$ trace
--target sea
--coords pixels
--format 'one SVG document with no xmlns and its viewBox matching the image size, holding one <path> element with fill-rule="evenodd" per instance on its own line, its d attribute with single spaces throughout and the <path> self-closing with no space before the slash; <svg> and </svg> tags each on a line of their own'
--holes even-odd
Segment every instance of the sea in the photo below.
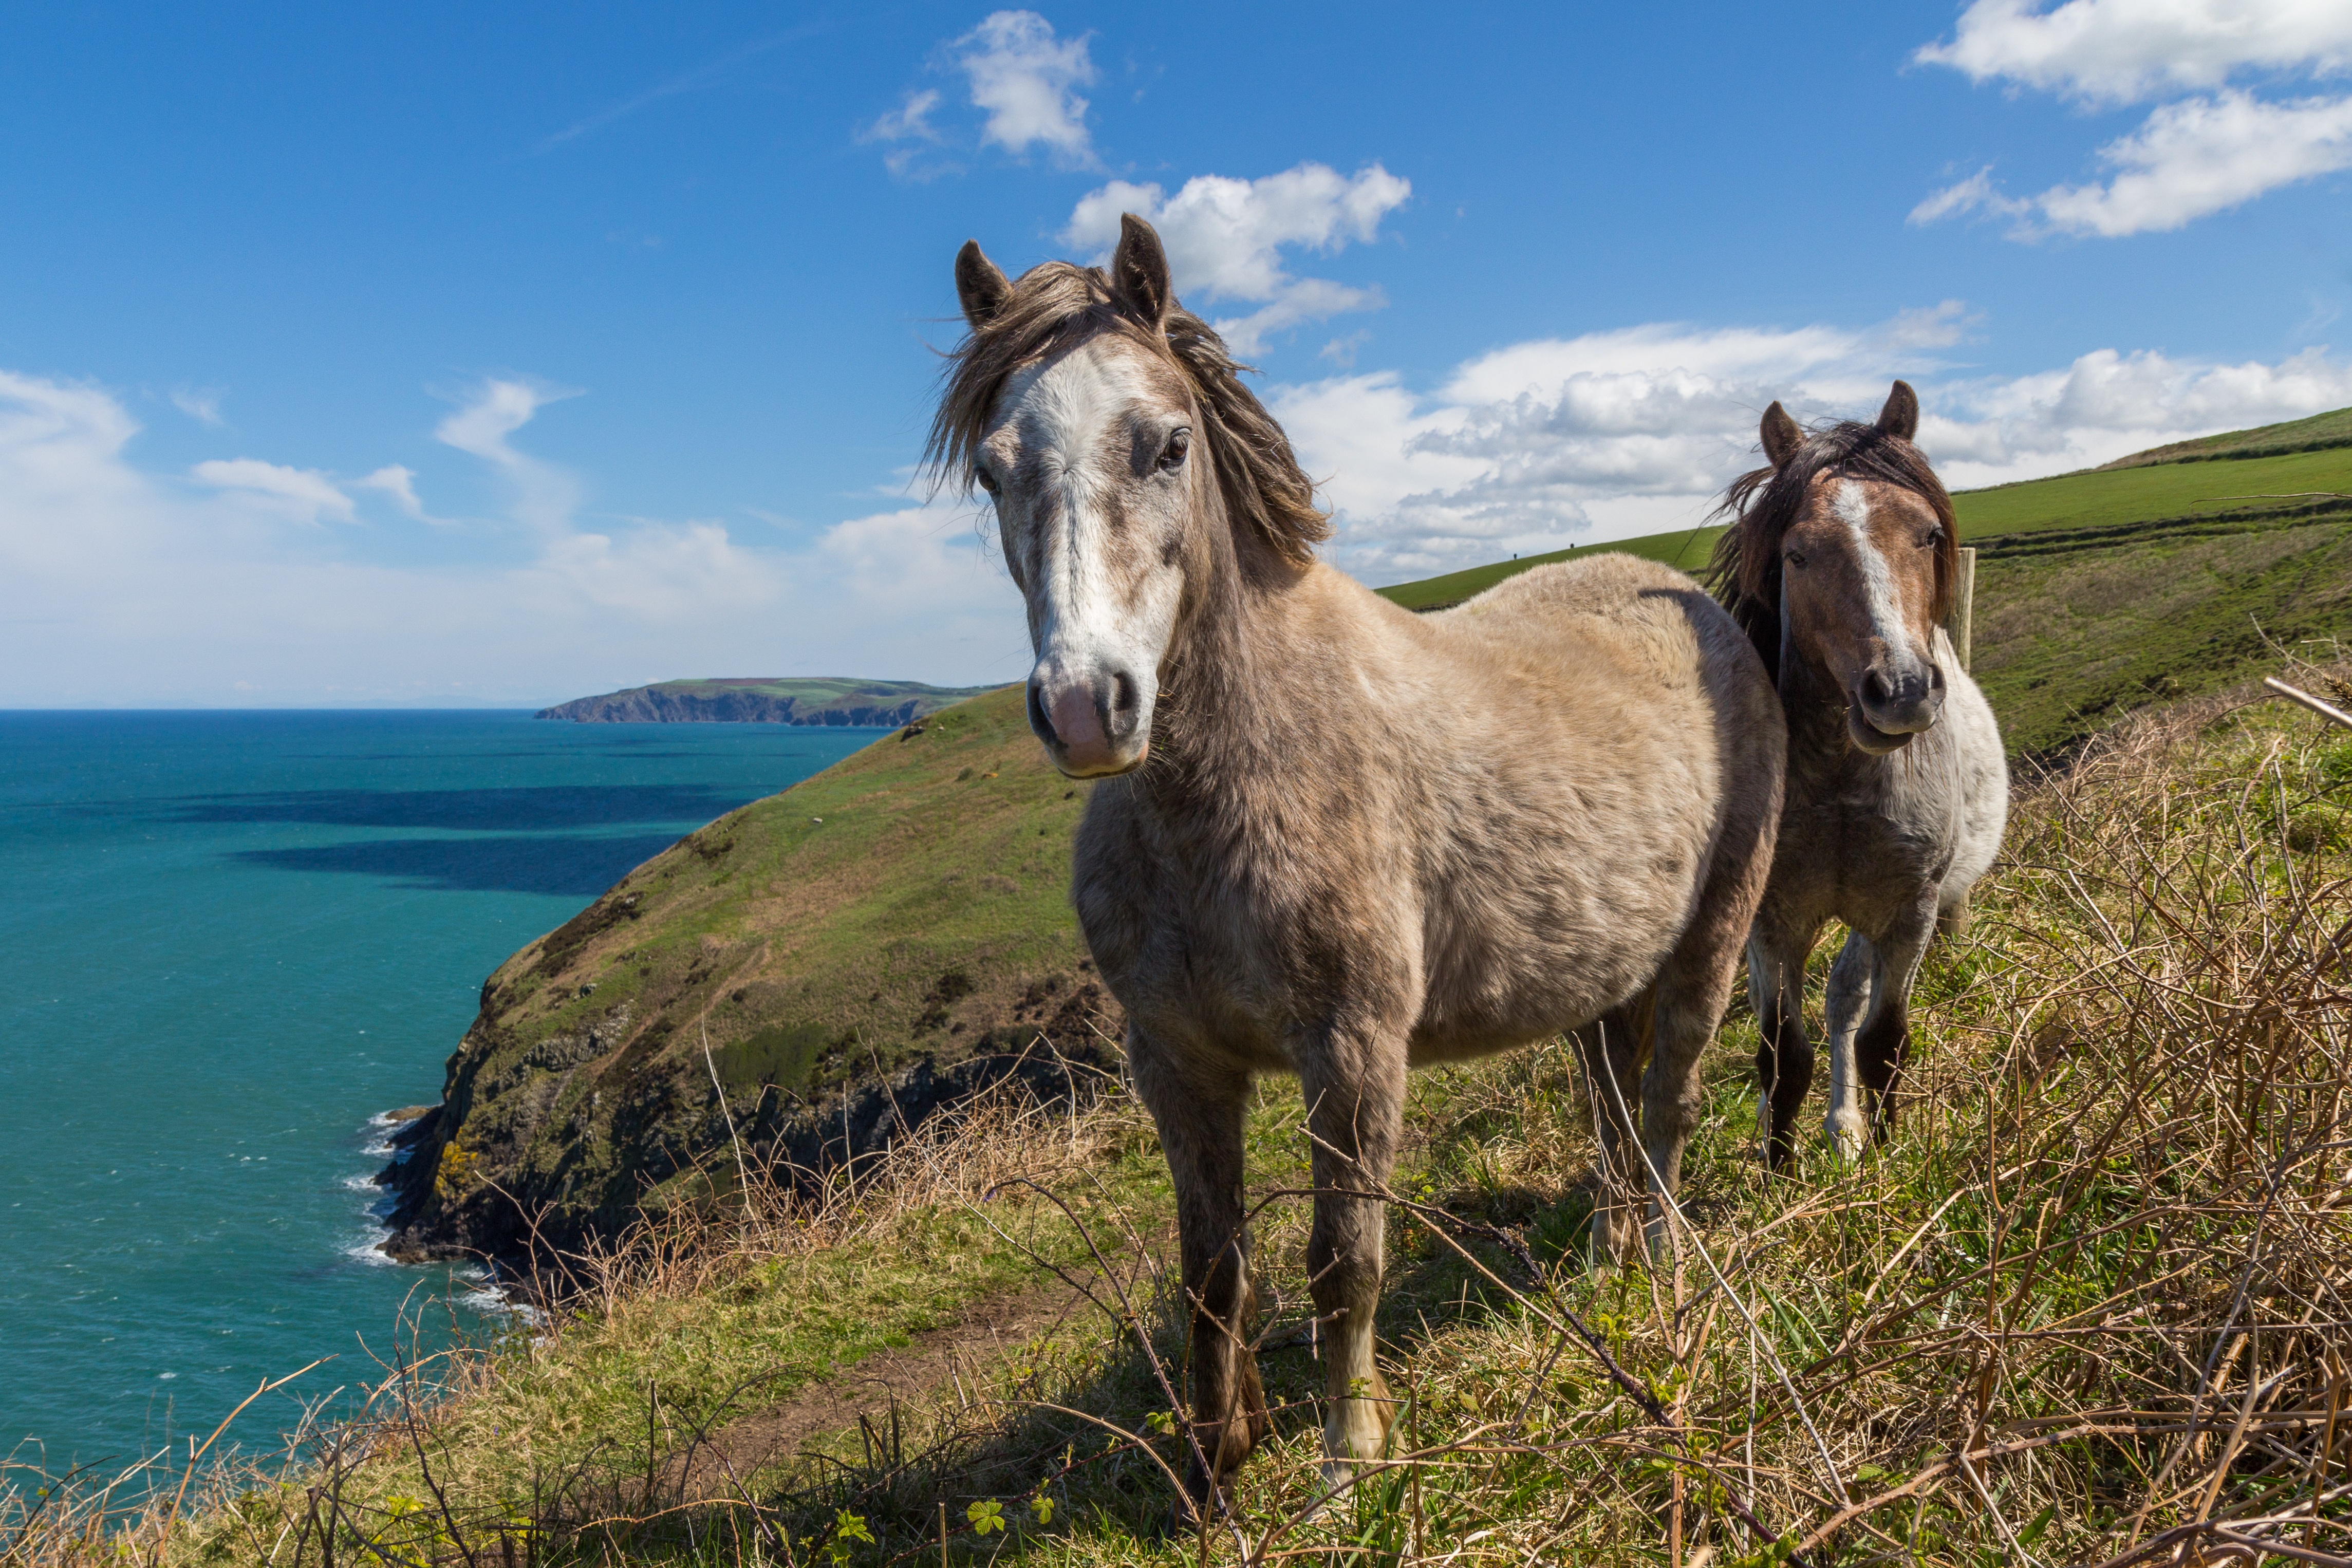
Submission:
<svg viewBox="0 0 2352 1568">
<path fill-rule="evenodd" d="M 625 872 L 711 818 L 818 772 L 887 731 L 756 724 L 577 725 L 499 711 L 0 712 L 0 1459 L 47 1470 L 120 1465 L 205 1437 L 261 1384 L 322 1363 L 251 1405 L 220 1443 L 267 1453 L 310 1411 L 340 1411 L 410 1344 L 511 1331 L 512 1319 L 478 1268 L 394 1266 L 378 1251 L 389 1110 L 437 1100 L 446 1060 L 475 1015 L 483 981 L 511 952 L 572 916 Z"/>
</svg>

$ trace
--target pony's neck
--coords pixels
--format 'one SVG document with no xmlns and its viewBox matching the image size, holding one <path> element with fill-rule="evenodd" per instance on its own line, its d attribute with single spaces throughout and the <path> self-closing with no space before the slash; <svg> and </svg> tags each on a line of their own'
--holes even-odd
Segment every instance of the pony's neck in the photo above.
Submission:
<svg viewBox="0 0 2352 1568">
<path fill-rule="evenodd" d="M 1779 689 L 1789 727 L 1791 755 L 1801 748 L 1829 751 L 1840 755 L 1851 751 L 1846 739 L 1848 698 L 1828 668 L 1801 651 L 1790 638 L 1783 644 L 1780 663 Z"/>
<path fill-rule="evenodd" d="M 1277 710 L 1281 675 L 1265 667 L 1279 659 L 1296 609 L 1296 591 L 1311 570 L 1284 559 L 1248 528 L 1230 526 L 1222 505 L 1213 500 L 1205 506 L 1200 530 L 1206 545 L 1188 576 L 1187 605 L 1173 638 L 1153 726 L 1151 763 L 1146 768 L 1148 794 L 1166 809 L 1182 809 L 1225 792 L 1236 775 L 1260 772 L 1281 753 L 1280 738 L 1289 729 Z"/>
</svg>

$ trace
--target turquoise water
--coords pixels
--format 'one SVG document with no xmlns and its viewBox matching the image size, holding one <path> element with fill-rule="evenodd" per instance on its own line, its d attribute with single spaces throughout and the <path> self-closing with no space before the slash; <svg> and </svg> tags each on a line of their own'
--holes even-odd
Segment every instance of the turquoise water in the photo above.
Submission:
<svg viewBox="0 0 2352 1568">
<path fill-rule="evenodd" d="M 377 1378 L 403 1299 L 449 1300 L 428 1319 L 477 1322 L 485 1300 L 447 1269 L 394 1267 L 372 1251 L 383 1110 L 437 1100 L 446 1059 L 476 1013 L 481 982 L 511 951 L 572 915 L 632 866 L 725 810 L 787 786 L 873 741 L 876 731 L 758 725 L 572 725 L 505 713 L 0 713 L 0 1451 L 63 1468 L 205 1434 L 258 1384 L 324 1355 L 337 1358 L 246 1412 L 226 1440 L 266 1448 L 309 1402 Z"/>
</svg>

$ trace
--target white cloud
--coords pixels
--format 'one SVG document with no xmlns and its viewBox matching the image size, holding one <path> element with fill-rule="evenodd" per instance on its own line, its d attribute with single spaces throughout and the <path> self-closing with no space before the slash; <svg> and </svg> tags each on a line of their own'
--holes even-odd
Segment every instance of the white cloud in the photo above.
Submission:
<svg viewBox="0 0 2352 1568">
<path fill-rule="evenodd" d="M 442 438 L 512 482 L 521 552 L 424 566 L 377 530 L 316 528 L 316 519 L 346 519 L 355 493 L 377 491 L 406 511 L 415 476 L 397 465 L 344 483 L 319 471 L 245 458 L 201 466 L 201 489 L 140 468 L 129 453 L 139 426 L 118 398 L 95 387 L 0 371 L 0 706 L 500 701 L 529 704 L 690 672 L 841 670 L 960 684 L 1019 678 L 1027 663 L 1019 599 L 972 527 L 970 508 L 905 508 L 837 523 L 789 548 L 746 546 L 715 521 L 631 521 L 584 528 L 573 520 L 581 482 L 518 449 L 512 437 L 550 396 L 526 381 L 491 383 L 442 422 Z M 568 489 L 561 510 L 533 489 L 552 473 Z"/>
<path fill-rule="evenodd" d="M 226 425 L 220 410 L 222 394 L 218 389 L 207 388 L 197 389 L 178 388 L 170 395 L 170 400 L 181 412 L 206 426 L 217 428 Z"/>
<path fill-rule="evenodd" d="M 1091 167 L 1097 163 L 1085 117 L 1089 103 L 1074 90 L 1097 79 L 1086 36 L 1060 41 L 1046 18 L 1029 11 L 998 11 L 954 43 L 955 63 L 967 75 L 972 105 L 987 112 L 981 141 L 998 144 L 1017 156 L 1041 145 L 1064 167 Z"/>
<path fill-rule="evenodd" d="M 1995 184 L 1989 167 L 1927 196 L 1908 216 L 1915 226 L 1973 212 L 2011 219 L 2010 237 L 2027 241 L 2053 234 L 2108 237 L 2175 229 L 2280 187 L 2352 167 L 2352 96 L 2274 101 L 2225 83 L 2248 68 L 2277 77 L 2334 75 L 2352 66 L 2352 6 L 2342 0 L 2074 0 L 2044 13 L 2031 0 L 1976 0 L 1962 15 L 1953 40 L 1916 50 L 1914 60 L 1959 68 L 1977 82 L 1999 80 L 2065 96 L 2090 107 L 2167 98 L 2137 130 L 2099 148 L 2097 157 L 2114 174 L 2105 182 L 2055 185 L 2032 196 L 2011 197 Z"/>
<path fill-rule="evenodd" d="M 1979 210 L 2013 219 L 2012 236 L 2028 239 L 2048 232 L 2111 237 L 2178 228 L 2198 218 L 2241 205 L 2273 188 L 2352 167 L 2352 97 L 2271 103 L 2233 89 L 2160 106 L 2137 132 L 2100 149 L 2100 160 L 2119 172 L 2108 183 L 2057 186 L 2027 199 L 2007 197 L 1985 170 L 1927 198 L 1909 215 L 1914 225 Z"/>
<path fill-rule="evenodd" d="M 440 421 L 434 433 L 437 440 L 488 461 L 511 483 L 517 520 L 544 533 L 556 533 L 568 528 L 580 498 L 580 485 L 568 471 L 516 450 L 507 439 L 549 404 L 580 395 L 574 390 L 556 388 L 526 379 L 493 378 L 485 381 L 464 405 Z"/>
<path fill-rule="evenodd" d="M 908 174 L 919 152 L 940 142 L 941 133 L 929 121 L 942 98 L 937 89 L 909 90 L 905 94 L 899 109 L 886 112 L 859 132 L 859 141 L 889 144 L 883 161 L 893 175 Z"/>
<path fill-rule="evenodd" d="M 347 522 L 357 521 L 352 499 L 320 471 L 296 468 L 251 458 L 200 461 L 192 470 L 192 477 L 203 484 L 237 492 L 253 504 L 301 522 L 314 524 L 327 519 Z"/>
<path fill-rule="evenodd" d="M 867 129 L 868 139 L 889 142 L 911 139 L 936 141 L 939 133 L 929 122 L 929 116 L 940 102 L 941 94 L 936 89 L 908 90 L 899 109 L 882 115 Z"/>
<path fill-rule="evenodd" d="M 1464 363 L 1433 395 L 1415 395 L 1390 373 L 1274 388 L 1269 401 L 1339 519 L 1335 560 L 1373 581 L 1390 581 L 1576 542 L 1698 526 L 1728 480 L 1753 465 L 1760 410 L 1780 399 L 1803 418 L 1872 416 L 1897 374 L 1918 384 L 1927 411 L 1922 442 L 1955 488 L 2067 471 L 2188 436 L 2287 419 L 2352 403 L 2352 369 L 2315 350 L 2276 364 L 2217 365 L 2109 350 L 2084 355 L 2065 369 L 2011 379 L 1952 376 L 1943 358 L 1967 324 L 1960 306 L 1952 302 L 1867 328 L 1696 329 L 1669 322 L 1507 346 Z"/>
<path fill-rule="evenodd" d="M 2045 12 L 2033 0 L 1976 0 L 1962 14 L 1951 42 L 1927 45 L 1915 53 L 1915 61 L 1959 68 L 1976 82 L 2000 79 L 2100 104 L 2138 101 L 2168 91 L 2215 89 L 2241 68 L 2327 73 L 2352 66 L 2352 8 L 2339 0 L 2074 0 Z"/>
<path fill-rule="evenodd" d="M 1255 353 L 1270 335 L 1302 322 L 1384 304 L 1381 291 L 1290 275 L 1281 252 L 1294 247 L 1324 253 L 1376 239 L 1381 219 L 1410 198 L 1411 184 L 1375 163 L 1349 177 L 1311 161 L 1254 181 L 1213 175 L 1195 176 L 1171 198 L 1160 184 L 1113 181 L 1081 198 L 1060 236 L 1066 245 L 1106 257 L 1118 237 L 1120 215 L 1130 211 L 1152 223 L 1163 240 L 1178 294 L 1262 304 L 1248 315 L 1213 323 L 1238 353 Z"/>
<path fill-rule="evenodd" d="M 2147 447 L 2200 435 L 2294 419 L 2352 404 L 2352 366 L 2331 359 L 2324 349 L 2312 349 L 2272 365 L 2254 361 L 2232 365 L 2169 358 L 2159 352 L 2101 350 L 2080 356 L 2064 369 L 2010 379 L 1953 381 L 1924 398 L 1922 442 L 1954 486 L 1982 485 L 2095 465 Z"/>
<path fill-rule="evenodd" d="M 449 520 L 430 516 L 415 490 L 415 472 L 404 465 L 387 465 L 351 483 L 352 489 L 375 490 L 387 495 L 401 512 L 413 520 L 440 525 L 448 525 Z"/>
</svg>

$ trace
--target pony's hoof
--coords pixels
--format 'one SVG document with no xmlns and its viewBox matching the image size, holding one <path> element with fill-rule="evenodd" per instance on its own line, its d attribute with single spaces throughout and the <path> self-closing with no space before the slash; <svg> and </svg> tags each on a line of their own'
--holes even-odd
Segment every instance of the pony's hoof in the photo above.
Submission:
<svg viewBox="0 0 2352 1568">
<path fill-rule="evenodd" d="M 1205 1523 L 1213 1526 L 1232 1518 L 1233 1507 L 1229 1488 L 1222 1483 L 1208 1485 L 1204 1490 L 1198 1478 L 1188 1478 L 1186 1491 L 1176 1499 L 1169 1510 L 1162 1531 L 1167 1538 L 1183 1538 L 1196 1535 Z"/>
<path fill-rule="evenodd" d="M 1345 1498 L 1357 1481 L 1357 1466 L 1353 1461 L 1327 1458 L 1320 1466 L 1321 1489 L 1314 1500 L 1309 1511 L 1305 1517 L 1308 1519 L 1318 1517 L 1330 1506 Z"/>
<path fill-rule="evenodd" d="M 1851 1167 L 1859 1164 L 1870 1142 L 1867 1127 L 1858 1121 L 1851 1124 L 1831 1122 L 1827 1128 L 1831 1147 L 1842 1165 Z"/>
</svg>

